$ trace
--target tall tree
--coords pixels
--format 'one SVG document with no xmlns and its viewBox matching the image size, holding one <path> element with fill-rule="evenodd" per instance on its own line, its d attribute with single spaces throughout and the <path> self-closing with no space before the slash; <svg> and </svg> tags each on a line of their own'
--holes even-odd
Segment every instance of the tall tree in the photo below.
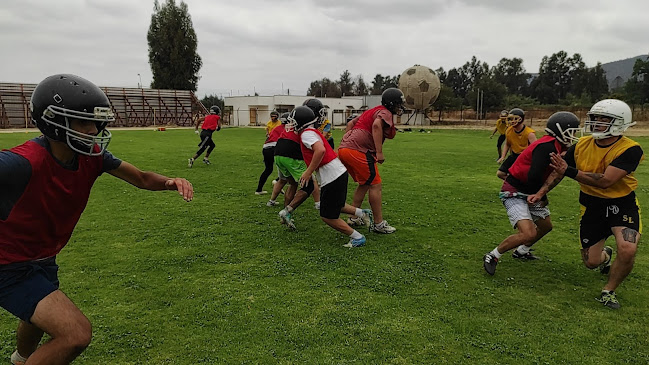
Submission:
<svg viewBox="0 0 649 365">
<path fill-rule="evenodd" d="M 354 85 L 351 74 L 348 70 L 346 70 L 340 75 L 340 79 L 337 82 L 342 95 L 345 96 L 353 95 L 353 91 Z"/>
<path fill-rule="evenodd" d="M 177 6 L 174 0 L 168 0 L 162 5 L 156 0 L 154 0 L 154 11 L 151 17 L 151 22 L 147 36 L 149 48 L 149 61 L 153 75 L 152 88 L 163 89 L 175 89 L 196 91 L 199 78 L 199 71 L 202 65 L 201 57 L 197 53 L 197 39 L 188 10 L 187 4 L 182 1 Z"/>
<path fill-rule="evenodd" d="M 371 95 L 381 95 L 382 93 L 385 89 L 384 84 L 385 86 L 385 77 L 380 74 L 377 74 L 374 78 L 372 82 L 371 81 L 372 85 L 370 92 Z"/>
<path fill-rule="evenodd" d="M 632 104 L 644 104 L 649 102 L 649 59 L 646 61 L 639 59 L 634 64 L 632 76 L 626 83 L 624 87 L 624 90 L 626 94 L 626 99 Z"/>
<path fill-rule="evenodd" d="M 356 79 L 354 81 L 354 87 L 353 94 L 359 96 L 363 96 L 368 95 L 370 91 L 368 86 L 361 75 L 358 75 Z"/>
<path fill-rule="evenodd" d="M 316 97 L 341 97 L 341 92 L 338 86 L 338 82 L 334 82 L 327 78 L 323 78 L 323 79 L 311 82 L 309 89 L 307 90 L 307 94 Z"/>
<path fill-rule="evenodd" d="M 522 94 L 524 90 L 527 86 L 527 82 L 529 75 L 523 66 L 523 60 L 519 58 L 511 58 L 513 59 L 502 58 L 496 66 L 494 66 L 492 70 L 495 81 L 496 81 L 506 86 L 509 93 L 512 94 Z"/>
<path fill-rule="evenodd" d="M 218 106 L 222 111 L 224 108 L 224 100 L 215 95 L 209 94 L 211 95 L 206 95 L 202 100 L 201 98 L 201 103 L 209 110 L 210 107 L 214 105 Z"/>
<path fill-rule="evenodd" d="M 569 92 L 573 93 L 579 90 L 579 95 L 585 86 L 585 65 L 580 54 L 575 54 L 571 57 L 564 51 L 560 51 L 549 57 L 544 56 L 541 62 L 539 70 L 539 76 L 531 83 L 532 95 L 536 98 L 543 104 L 556 104 L 561 100 L 565 99 Z"/>
</svg>

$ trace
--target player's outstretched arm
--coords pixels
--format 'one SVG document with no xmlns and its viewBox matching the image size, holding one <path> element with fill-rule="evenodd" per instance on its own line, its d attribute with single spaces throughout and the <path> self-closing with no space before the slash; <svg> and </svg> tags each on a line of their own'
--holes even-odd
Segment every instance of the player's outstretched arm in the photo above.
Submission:
<svg viewBox="0 0 649 365">
<path fill-rule="evenodd" d="M 189 201 L 193 200 L 193 186 L 189 181 L 183 178 L 170 178 L 154 172 L 146 171 L 142 171 L 126 161 L 123 161 L 118 168 L 108 171 L 108 173 L 129 183 L 139 188 L 153 191 L 166 190 L 176 190 L 182 196 L 184 200 Z"/>
<path fill-rule="evenodd" d="M 551 156 L 551 166 L 559 173 L 569 177 L 581 183 L 588 185 L 606 189 L 614 184 L 624 177 L 628 172 L 622 169 L 610 165 L 605 169 L 604 173 L 584 172 L 568 165 L 564 159 L 559 155 L 553 153 Z"/>
</svg>

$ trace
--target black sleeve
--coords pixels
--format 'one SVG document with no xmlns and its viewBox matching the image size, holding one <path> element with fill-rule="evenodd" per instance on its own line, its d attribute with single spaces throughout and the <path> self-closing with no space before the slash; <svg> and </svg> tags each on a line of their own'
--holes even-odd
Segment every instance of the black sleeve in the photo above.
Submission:
<svg viewBox="0 0 649 365">
<path fill-rule="evenodd" d="M 643 154 L 643 149 L 639 146 L 634 146 L 629 148 L 619 156 L 612 161 L 610 165 L 624 170 L 630 173 L 635 171 L 642 158 Z"/>
<path fill-rule="evenodd" d="M 120 166 L 122 161 L 114 156 L 110 152 L 106 150 L 103 154 L 103 167 L 102 172 L 107 172 L 115 169 L 119 167 Z"/>
<path fill-rule="evenodd" d="M 557 152 L 553 141 L 550 142 L 542 143 L 536 146 L 532 153 L 532 159 L 530 168 L 528 172 L 528 185 L 534 190 L 538 190 L 543 184 L 545 175 L 550 163 L 550 153 Z"/>
<path fill-rule="evenodd" d="M 564 160 L 567 162 L 568 166 L 576 167 L 575 158 L 574 156 L 575 152 L 575 146 L 577 145 L 572 145 L 567 151 L 564 157 Z"/>
<path fill-rule="evenodd" d="M 32 173 L 31 166 L 28 160 L 21 156 L 9 151 L 0 151 L 0 220 L 6 220 L 13 207 L 20 198 L 29 182 Z"/>
</svg>

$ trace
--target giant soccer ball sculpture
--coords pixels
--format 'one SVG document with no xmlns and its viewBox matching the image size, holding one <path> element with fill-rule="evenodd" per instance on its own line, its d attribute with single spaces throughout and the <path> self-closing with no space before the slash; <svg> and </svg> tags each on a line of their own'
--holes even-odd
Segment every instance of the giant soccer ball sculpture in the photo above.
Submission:
<svg viewBox="0 0 649 365">
<path fill-rule="evenodd" d="M 403 72 L 399 79 L 399 88 L 404 94 L 406 105 L 409 109 L 414 109 L 414 113 L 409 116 L 407 124 L 419 125 L 428 124 L 425 112 L 437 99 L 439 95 L 441 87 L 440 79 L 432 69 L 428 67 L 419 65 L 414 65 Z M 410 119 L 414 117 L 414 121 L 410 124 Z"/>
</svg>

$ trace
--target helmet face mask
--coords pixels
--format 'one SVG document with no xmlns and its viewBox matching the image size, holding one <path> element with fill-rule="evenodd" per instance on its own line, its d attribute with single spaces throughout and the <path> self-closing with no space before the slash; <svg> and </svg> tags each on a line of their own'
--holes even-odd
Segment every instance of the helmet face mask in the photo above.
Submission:
<svg viewBox="0 0 649 365">
<path fill-rule="evenodd" d="M 47 78 L 37 85 L 31 97 L 30 106 L 32 121 L 45 136 L 53 140 L 66 143 L 68 147 L 77 153 L 90 156 L 97 156 L 103 154 L 107 147 L 112 136 L 106 128 L 107 124 L 115 120 L 108 98 L 102 90 L 90 82 L 78 76 L 65 74 L 59 74 Z M 73 119 L 82 123 L 93 122 L 98 132 L 91 134 L 82 132 L 73 128 Z"/>
<path fill-rule="evenodd" d="M 314 125 L 318 121 L 319 117 L 316 117 L 312 110 L 306 106 L 298 106 L 290 112 L 287 118 L 288 122 L 285 128 L 288 132 L 292 131 L 297 134 L 306 128 Z"/>
<path fill-rule="evenodd" d="M 509 111 L 507 116 L 506 118 L 506 122 L 507 126 L 510 126 L 515 127 L 520 124 L 524 121 L 525 114 L 523 110 L 519 108 L 514 108 Z"/>
<path fill-rule="evenodd" d="M 320 100 L 313 98 L 306 100 L 302 105 L 311 109 L 314 114 L 317 118 L 317 120 L 315 123 L 315 127 L 318 128 L 327 118 L 327 109 Z"/>
<path fill-rule="evenodd" d="M 570 112 L 562 112 L 564 111 L 555 113 L 548 119 L 545 130 L 546 134 L 553 136 L 562 144 L 568 147 L 577 142 L 583 130 L 580 126 L 579 118 L 574 114 Z"/>
<path fill-rule="evenodd" d="M 630 127 L 636 124 L 632 119 L 632 112 L 629 106 L 622 101 L 614 99 L 607 99 L 598 102 L 592 106 L 590 110 L 587 114 L 588 118 L 585 123 L 584 130 L 586 134 L 591 134 L 594 139 L 601 139 L 621 135 Z"/>
</svg>

